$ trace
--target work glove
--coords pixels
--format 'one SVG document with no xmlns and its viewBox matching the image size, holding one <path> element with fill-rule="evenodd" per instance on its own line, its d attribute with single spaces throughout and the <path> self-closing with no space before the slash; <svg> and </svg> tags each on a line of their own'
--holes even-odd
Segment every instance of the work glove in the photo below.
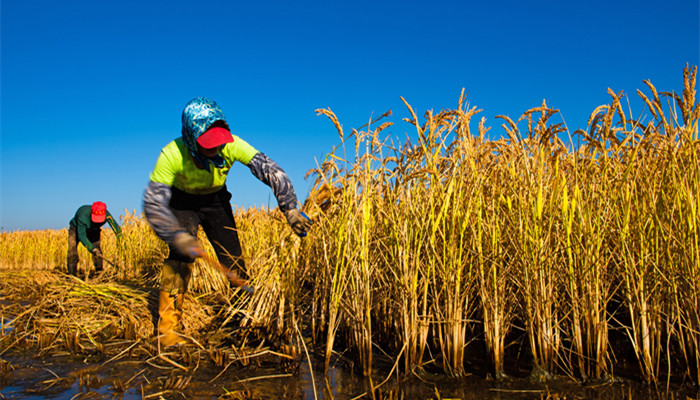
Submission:
<svg viewBox="0 0 700 400">
<path fill-rule="evenodd" d="M 192 258 L 197 258 L 205 254 L 204 250 L 200 243 L 192 235 L 183 232 L 176 235 L 173 242 L 173 246 L 180 254 L 188 256 Z"/>
<path fill-rule="evenodd" d="M 92 252 L 95 256 L 100 257 L 102 256 L 102 254 L 99 248 L 94 248 L 92 251 Z"/>
<path fill-rule="evenodd" d="M 303 237 L 307 236 L 307 232 L 313 223 L 313 221 L 307 216 L 302 212 L 297 209 L 290 209 L 283 212 L 289 224 L 293 230 L 298 236 Z"/>
</svg>

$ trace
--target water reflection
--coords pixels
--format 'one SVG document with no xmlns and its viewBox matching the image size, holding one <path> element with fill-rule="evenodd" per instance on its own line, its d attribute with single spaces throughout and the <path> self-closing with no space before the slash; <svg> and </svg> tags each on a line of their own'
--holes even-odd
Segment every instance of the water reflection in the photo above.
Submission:
<svg viewBox="0 0 700 400">
<path fill-rule="evenodd" d="M 301 360 L 296 368 L 280 370 L 279 365 L 231 367 L 222 374 L 221 369 L 202 364 L 190 366 L 186 372 L 178 369 L 166 370 L 154 367 L 146 360 L 131 360 L 108 363 L 104 360 L 90 362 L 52 356 L 41 358 L 13 354 L 3 355 L 1 361 L 11 365 L 0 370 L 0 399 L 60 400 L 113 398 L 125 400 L 140 399 L 230 399 L 234 400 L 269 399 L 321 399 L 348 400 L 356 398 L 372 399 L 371 387 L 375 388 L 374 397 L 383 400 L 406 399 L 514 399 L 532 400 L 573 398 L 578 399 L 607 399 L 616 400 L 640 398 L 669 399 L 696 398 L 696 392 L 678 389 L 667 393 L 657 393 L 652 388 L 631 382 L 603 383 L 595 385 L 581 385 L 564 378 L 545 384 L 534 384 L 525 379 L 515 379 L 499 382 L 473 375 L 457 379 L 447 377 L 443 374 L 426 372 L 419 375 L 399 376 L 393 375 L 387 378 L 388 371 L 378 372 L 370 380 L 353 375 L 345 366 L 332 367 L 326 376 L 323 372 L 321 359 L 313 359 L 313 380 L 308 361 Z"/>
<path fill-rule="evenodd" d="M 12 330 L 13 328 L 14 318 L 7 318 L 2 315 L 0 315 L 0 333 L 1 335 L 5 335 L 9 334 Z"/>
</svg>

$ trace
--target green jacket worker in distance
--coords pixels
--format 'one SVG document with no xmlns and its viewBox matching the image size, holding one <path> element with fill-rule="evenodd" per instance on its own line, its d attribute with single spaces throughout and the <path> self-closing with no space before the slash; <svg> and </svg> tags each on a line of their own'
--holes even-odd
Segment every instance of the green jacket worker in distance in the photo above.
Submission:
<svg viewBox="0 0 700 400">
<path fill-rule="evenodd" d="M 116 234 L 117 238 L 121 238 L 121 229 L 107 209 L 105 203 L 98 201 L 90 205 L 84 205 L 78 208 L 73 218 L 69 223 L 67 262 L 68 273 L 77 277 L 77 266 L 79 261 L 78 248 L 78 242 L 82 243 L 92 255 L 96 273 L 102 272 L 103 266 L 103 261 L 100 246 L 101 227 L 106 221 Z"/>
<path fill-rule="evenodd" d="M 158 331 L 160 335 L 161 345 L 168 346 L 185 343 L 175 331 L 180 322 L 180 311 L 191 274 L 194 259 L 205 253 L 196 238 L 198 227 L 202 227 L 221 264 L 245 277 L 245 266 L 230 202 L 232 196 L 226 186 L 227 175 L 235 162 L 239 162 L 248 167 L 254 176 L 271 188 L 283 213 L 294 232 L 304 237 L 312 222 L 297 209 L 297 198 L 289 177 L 274 161 L 231 132 L 220 106 L 212 100 L 202 97 L 198 97 L 188 102 L 183 111 L 181 136 L 164 146 L 150 176 L 150 181 L 145 191 L 143 209 L 146 218 L 158 237 L 168 244 L 170 251 L 161 272 Z"/>
</svg>

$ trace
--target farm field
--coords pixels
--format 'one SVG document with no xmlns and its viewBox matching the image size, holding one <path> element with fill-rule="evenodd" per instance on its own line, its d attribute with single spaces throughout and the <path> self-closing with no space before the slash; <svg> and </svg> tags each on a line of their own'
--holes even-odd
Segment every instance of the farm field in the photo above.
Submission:
<svg viewBox="0 0 700 400">
<path fill-rule="evenodd" d="M 462 93 L 456 108 L 418 115 L 406 102 L 410 117 L 403 120 L 415 141 L 399 143 L 386 134 L 394 124 L 390 111 L 363 127 L 347 133 L 330 108 L 316 111 L 338 131 L 339 143 L 310 175 L 314 186 L 302 210 L 316 222 L 306 238 L 296 238 L 277 209 L 236 209 L 235 213 L 254 294 L 250 297 L 230 287 L 221 273 L 198 259 L 184 306 L 183 325 L 190 344 L 178 349 L 162 349 L 153 334 L 158 272 L 167 251 L 139 214 L 129 211 L 120 223 L 125 237 L 118 243 L 111 231 L 103 230 L 104 274 L 93 277 L 87 252 L 81 247 L 80 280 L 66 275 L 67 230 L 0 232 L 0 398 L 175 398 L 189 392 L 188 398 L 338 398 L 493 398 L 552 399 L 575 398 L 696 398 L 700 381 L 700 104 L 696 97 L 696 67 L 684 70 L 682 94 L 659 91 L 650 83 L 637 93 L 644 103 L 643 113 L 625 109 L 624 94 L 609 92 L 611 102 L 592 111 L 588 129 L 569 133 L 546 103 L 525 112 L 518 120 L 500 117 L 505 136 L 496 140 Z"/>
</svg>

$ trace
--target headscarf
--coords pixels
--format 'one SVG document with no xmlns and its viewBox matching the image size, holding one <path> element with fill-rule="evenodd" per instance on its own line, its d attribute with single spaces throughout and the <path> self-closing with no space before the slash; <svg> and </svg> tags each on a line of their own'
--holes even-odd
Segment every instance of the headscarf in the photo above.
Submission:
<svg viewBox="0 0 700 400">
<path fill-rule="evenodd" d="M 229 129 L 222 111 L 216 102 L 210 99 L 203 97 L 197 97 L 188 102 L 183 111 L 182 116 L 182 137 L 184 142 L 193 158 L 205 169 L 210 173 L 210 161 L 215 167 L 220 168 L 224 166 L 225 161 L 221 155 L 217 154 L 216 156 L 209 158 L 199 153 L 196 140 L 205 132 L 212 127 L 215 122 L 220 121 Z"/>
</svg>

